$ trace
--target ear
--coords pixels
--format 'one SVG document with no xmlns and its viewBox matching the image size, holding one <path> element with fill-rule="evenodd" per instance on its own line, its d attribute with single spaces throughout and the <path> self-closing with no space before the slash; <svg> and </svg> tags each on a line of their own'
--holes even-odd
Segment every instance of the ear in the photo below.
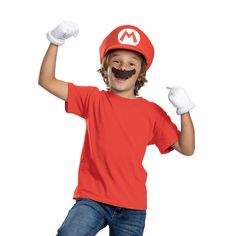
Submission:
<svg viewBox="0 0 236 236">
<path fill-rule="evenodd" d="M 108 78 L 107 73 L 107 71 L 104 72 L 104 77 L 107 79 Z"/>
<path fill-rule="evenodd" d="M 107 77 L 103 77 L 104 82 L 108 85 L 109 85 L 109 82 Z"/>
</svg>

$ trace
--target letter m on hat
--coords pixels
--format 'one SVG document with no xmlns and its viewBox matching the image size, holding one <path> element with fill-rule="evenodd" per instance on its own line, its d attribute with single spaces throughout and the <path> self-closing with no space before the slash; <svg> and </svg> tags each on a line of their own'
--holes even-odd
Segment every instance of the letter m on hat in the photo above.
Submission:
<svg viewBox="0 0 236 236">
<path fill-rule="evenodd" d="M 136 30 L 128 28 L 121 30 L 118 35 L 118 39 L 121 44 L 127 44 L 135 46 L 139 43 L 140 39 L 140 35 L 139 34 Z"/>
</svg>

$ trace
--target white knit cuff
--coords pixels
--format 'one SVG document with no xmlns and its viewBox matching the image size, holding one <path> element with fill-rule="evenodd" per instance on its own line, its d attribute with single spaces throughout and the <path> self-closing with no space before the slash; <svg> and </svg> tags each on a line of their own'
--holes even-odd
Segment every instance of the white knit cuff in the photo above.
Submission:
<svg viewBox="0 0 236 236">
<path fill-rule="evenodd" d="M 65 40 L 55 38 L 51 33 L 51 32 L 50 30 L 47 34 L 47 39 L 53 44 L 60 46 L 64 44 Z"/>
<path fill-rule="evenodd" d="M 190 104 L 184 107 L 178 108 L 177 107 L 176 113 L 179 115 L 181 115 L 188 112 L 195 107 L 195 104 L 191 103 Z"/>
</svg>

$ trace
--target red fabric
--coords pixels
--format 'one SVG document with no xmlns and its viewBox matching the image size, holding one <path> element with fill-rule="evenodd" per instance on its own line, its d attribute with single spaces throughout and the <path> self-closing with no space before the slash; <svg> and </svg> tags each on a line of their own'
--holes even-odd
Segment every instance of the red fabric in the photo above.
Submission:
<svg viewBox="0 0 236 236">
<path fill-rule="evenodd" d="M 177 142 L 179 134 L 177 127 L 172 122 L 163 109 L 156 104 L 148 101 L 142 98 L 132 99 L 124 98 L 110 91 L 99 91 L 98 88 L 90 86 L 76 86 L 70 83 L 68 85 L 68 100 L 65 105 L 67 112 L 76 114 L 86 120 L 86 132 L 81 157 L 78 178 L 78 185 L 74 193 L 74 199 L 82 197 L 109 204 L 121 207 L 144 210 L 147 208 L 146 189 L 145 185 L 147 174 L 142 165 L 142 163 L 147 145 L 155 144 L 161 153 L 167 153 L 173 149 L 171 145 Z"/>
</svg>

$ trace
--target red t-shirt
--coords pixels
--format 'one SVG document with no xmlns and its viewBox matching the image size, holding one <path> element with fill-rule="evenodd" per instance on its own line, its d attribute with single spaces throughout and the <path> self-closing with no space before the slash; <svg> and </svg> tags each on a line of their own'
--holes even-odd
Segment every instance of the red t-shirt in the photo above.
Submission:
<svg viewBox="0 0 236 236">
<path fill-rule="evenodd" d="M 65 105 L 66 112 L 75 114 L 85 119 L 86 123 L 86 132 L 80 162 L 78 177 L 78 184 L 74 194 L 74 198 L 89 198 L 93 200 L 120 207 L 143 210 L 147 209 L 147 203 L 146 182 L 147 174 L 142 164 L 147 145 L 155 144 L 163 155 L 174 149 L 170 146 L 178 141 L 179 132 L 176 126 L 162 108 L 156 104 L 140 97 L 136 99 L 132 99 L 124 98 L 110 91 L 101 91 L 97 88 L 92 86 L 78 86 L 68 83 L 68 100 Z"/>
</svg>

